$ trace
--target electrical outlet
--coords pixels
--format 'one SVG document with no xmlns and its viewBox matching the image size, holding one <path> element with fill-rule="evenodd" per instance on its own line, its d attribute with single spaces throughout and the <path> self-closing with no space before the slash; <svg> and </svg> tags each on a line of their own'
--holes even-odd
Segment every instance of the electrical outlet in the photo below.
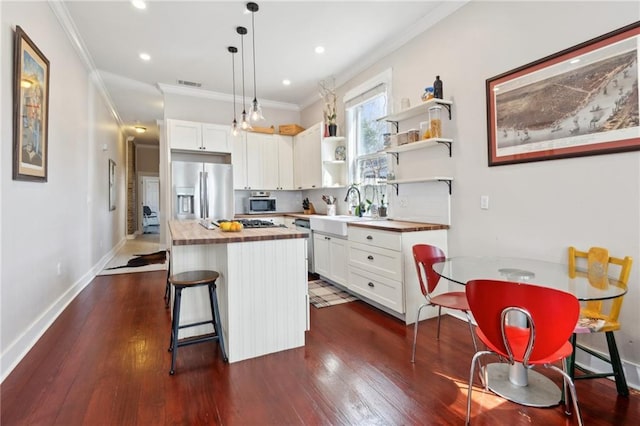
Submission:
<svg viewBox="0 0 640 426">
<path fill-rule="evenodd" d="M 405 197 L 399 199 L 399 201 L 400 207 L 405 208 L 408 206 L 408 201 Z"/>
<path fill-rule="evenodd" d="M 489 196 L 485 195 L 482 195 L 480 201 L 480 207 L 481 209 L 488 210 L 489 208 Z"/>
</svg>

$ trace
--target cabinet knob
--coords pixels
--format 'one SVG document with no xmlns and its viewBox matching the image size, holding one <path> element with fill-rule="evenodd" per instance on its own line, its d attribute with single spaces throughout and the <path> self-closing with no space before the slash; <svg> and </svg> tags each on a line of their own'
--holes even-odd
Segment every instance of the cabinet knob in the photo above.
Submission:
<svg viewBox="0 0 640 426">
<path fill-rule="evenodd" d="M 326 237 L 325 235 L 325 240 L 330 240 L 331 238 L 330 237 Z"/>
<path fill-rule="evenodd" d="M 372 240 L 374 238 L 370 235 L 369 235 L 365 238 L 368 240 Z"/>
<path fill-rule="evenodd" d="M 369 260 L 373 260 L 375 258 L 371 255 L 370 255 L 366 258 Z"/>
<path fill-rule="evenodd" d="M 371 282 L 369 282 L 368 285 L 369 287 L 373 288 L 376 286 Z"/>
</svg>

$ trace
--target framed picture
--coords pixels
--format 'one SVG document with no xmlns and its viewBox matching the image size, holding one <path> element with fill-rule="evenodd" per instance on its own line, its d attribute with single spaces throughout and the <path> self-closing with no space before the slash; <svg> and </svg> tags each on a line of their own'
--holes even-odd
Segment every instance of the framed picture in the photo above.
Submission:
<svg viewBox="0 0 640 426">
<path fill-rule="evenodd" d="M 13 119 L 13 179 L 46 182 L 48 174 L 48 118 L 49 96 L 49 61 L 26 34 L 21 27 L 17 25 L 15 33 L 14 54 Z"/>
<path fill-rule="evenodd" d="M 487 80 L 486 85 L 488 123 L 488 162 L 490 166 L 637 150 L 640 149 L 639 92 L 638 83 L 638 49 L 640 45 L 640 21 Z"/>
<path fill-rule="evenodd" d="M 109 159 L 108 175 L 108 179 L 109 187 L 108 186 L 109 194 L 109 210 L 112 211 L 116 209 L 115 201 L 116 199 L 116 164 L 113 160 Z"/>
</svg>

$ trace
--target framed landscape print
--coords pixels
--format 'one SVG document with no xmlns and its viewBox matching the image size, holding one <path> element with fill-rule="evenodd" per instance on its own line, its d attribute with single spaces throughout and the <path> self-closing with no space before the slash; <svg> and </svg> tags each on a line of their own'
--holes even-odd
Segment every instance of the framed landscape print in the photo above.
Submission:
<svg viewBox="0 0 640 426">
<path fill-rule="evenodd" d="M 636 150 L 640 150 L 639 85 L 638 51 L 640 40 L 640 21 L 628 26 L 487 80 L 486 85 L 488 128 L 488 159 L 489 166 Z"/>
<path fill-rule="evenodd" d="M 15 33 L 14 54 L 13 110 L 13 179 L 46 182 L 48 173 L 48 117 L 49 95 L 49 61 L 25 33 L 21 27 L 17 25 Z"/>
</svg>

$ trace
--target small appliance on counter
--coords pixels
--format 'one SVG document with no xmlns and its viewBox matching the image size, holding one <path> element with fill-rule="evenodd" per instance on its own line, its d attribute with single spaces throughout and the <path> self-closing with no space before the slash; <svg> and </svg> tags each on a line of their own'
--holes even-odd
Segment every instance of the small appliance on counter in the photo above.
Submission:
<svg viewBox="0 0 640 426">
<path fill-rule="evenodd" d="M 255 214 L 272 213 L 276 212 L 276 198 L 270 196 L 270 192 L 264 191 L 252 191 L 251 196 L 246 199 L 246 203 L 245 207 L 246 213 L 251 214 Z"/>
</svg>

